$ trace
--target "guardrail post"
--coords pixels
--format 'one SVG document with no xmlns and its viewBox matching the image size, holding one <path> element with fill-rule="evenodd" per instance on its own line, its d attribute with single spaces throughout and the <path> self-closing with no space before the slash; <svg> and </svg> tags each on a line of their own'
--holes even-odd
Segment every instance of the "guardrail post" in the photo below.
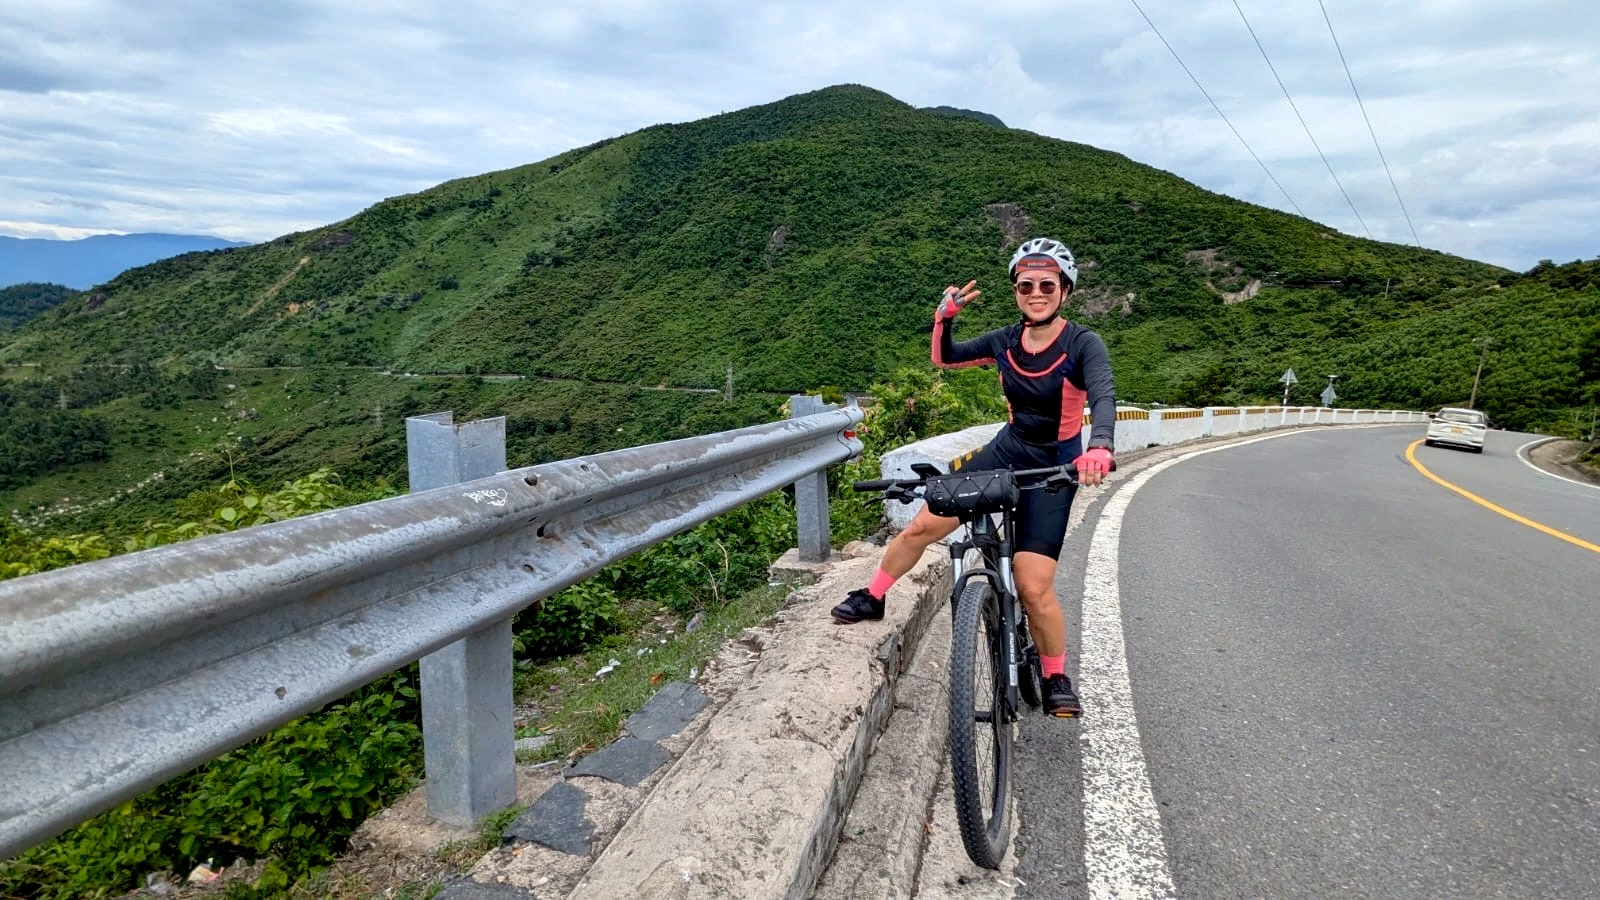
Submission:
<svg viewBox="0 0 1600 900">
<path fill-rule="evenodd" d="M 430 815 L 452 825 L 470 826 L 516 800 L 512 681 L 512 620 L 503 620 L 420 659 L 427 807 Z M 407 418 L 409 489 L 412 493 L 498 474 L 506 469 L 504 416 L 455 425 L 450 412 Z"/>
<path fill-rule="evenodd" d="M 797 518 L 797 547 L 799 559 L 803 561 L 818 562 L 829 560 L 831 552 L 831 541 L 826 470 L 803 477 L 795 483 L 795 499 Z M 790 418 L 799 418 L 824 412 L 835 407 L 812 395 L 790 395 Z"/>
<path fill-rule="evenodd" d="M 1213 412 L 1211 408 L 1207 407 L 1202 409 L 1202 436 L 1209 437 L 1213 435 Z"/>
</svg>

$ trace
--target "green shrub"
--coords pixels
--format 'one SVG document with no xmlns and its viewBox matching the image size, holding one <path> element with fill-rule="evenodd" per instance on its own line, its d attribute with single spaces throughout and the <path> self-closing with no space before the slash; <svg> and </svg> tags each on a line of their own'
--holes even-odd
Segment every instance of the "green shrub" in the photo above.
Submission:
<svg viewBox="0 0 1600 900">
<path fill-rule="evenodd" d="M 796 528 L 793 501 L 787 492 L 776 492 L 728 512 L 613 566 L 616 588 L 626 596 L 648 597 L 684 614 L 718 604 L 764 581 L 771 563 L 795 542 Z"/>
<path fill-rule="evenodd" d="M 538 659 L 546 659 L 568 654 L 594 643 L 619 629 L 623 621 L 621 606 L 617 596 L 600 578 L 591 578 L 548 597 L 542 603 L 519 614 L 514 625 L 517 655 Z"/>
<path fill-rule="evenodd" d="M 334 858 L 359 823 L 410 787 L 420 762 L 421 742 L 417 696 L 407 674 L 398 673 L 358 690 L 318 712 L 296 720 L 193 771 L 129 801 L 0 866 L 0 896 L 65 900 L 133 889 L 148 871 L 186 871 L 209 858 L 227 866 L 237 859 L 272 858 L 257 886 L 280 890 Z"/>
<path fill-rule="evenodd" d="M 186 797 L 178 854 L 186 861 L 208 858 L 222 860 L 271 858 L 258 886 L 278 889 L 330 862 L 360 823 L 408 789 L 420 762 L 421 732 L 417 724 L 417 691 L 400 675 L 364 686 L 320 714 L 299 719 L 201 769 Z"/>
<path fill-rule="evenodd" d="M 0 550 L 4 551 L 0 567 L 0 580 L 24 576 L 106 557 L 112 554 L 103 536 L 95 534 L 77 534 L 36 538 L 8 522 L 0 521 Z"/>
<path fill-rule="evenodd" d="M 410 672 L 395 673 L 137 797 L 0 866 L 0 897 L 61 898 L 95 897 L 133 888 L 148 871 L 188 871 L 199 861 L 272 858 L 258 886 L 265 891 L 278 890 L 334 858 L 358 824 L 411 785 L 421 756 L 420 712 Z M 195 518 L 179 523 L 148 523 L 138 533 L 119 539 L 98 535 L 36 536 L 0 521 L 0 580 L 110 556 L 112 545 L 130 551 L 332 508 L 353 497 L 332 471 L 320 470 L 266 493 L 235 481 L 185 498 L 181 513 Z"/>
</svg>

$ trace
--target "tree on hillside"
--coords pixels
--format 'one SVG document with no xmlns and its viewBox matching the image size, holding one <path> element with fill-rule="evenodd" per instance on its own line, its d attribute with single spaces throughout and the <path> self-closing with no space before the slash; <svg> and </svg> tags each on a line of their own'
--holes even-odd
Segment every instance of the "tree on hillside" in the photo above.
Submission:
<svg viewBox="0 0 1600 900">
<path fill-rule="evenodd" d="M 1579 383 L 1584 393 L 1584 398 L 1591 407 L 1600 407 L 1600 325 L 1596 325 L 1578 344 Z M 1596 440 L 1596 434 L 1591 431 L 1588 436 L 1591 441 Z"/>
<path fill-rule="evenodd" d="M 10 286 L 0 289 L 0 332 L 19 326 L 25 322 L 57 306 L 79 292 L 59 284 L 29 282 Z"/>
<path fill-rule="evenodd" d="M 1580 383 L 1593 387 L 1600 386 L 1600 325 L 1596 325 L 1580 341 L 1578 347 L 1578 363 L 1580 375 Z"/>
</svg>

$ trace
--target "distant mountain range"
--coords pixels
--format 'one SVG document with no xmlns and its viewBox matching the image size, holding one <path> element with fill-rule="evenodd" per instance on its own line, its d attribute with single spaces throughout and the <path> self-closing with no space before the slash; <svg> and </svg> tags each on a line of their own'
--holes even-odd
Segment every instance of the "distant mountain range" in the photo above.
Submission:
<svg viewBox="0 0 1600 900">
<path fill-rule="evenodd" d="M 73 240 L 19 238 L 0 236 L 0 288 L 23 283 L 54 283 L 81 290 L 109 281 L 123 271 L 187 252 L 208 251 L 245 245 L 210 236 L 155 233 L 137 233 L 121 235 L 99 235 Z"/>
</svg>

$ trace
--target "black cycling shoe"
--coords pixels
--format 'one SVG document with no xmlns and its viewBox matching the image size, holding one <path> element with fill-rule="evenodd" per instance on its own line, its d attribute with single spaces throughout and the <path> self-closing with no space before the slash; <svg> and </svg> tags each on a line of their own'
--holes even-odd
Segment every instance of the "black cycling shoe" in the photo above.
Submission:
<svg viewBox="0 0 1600 900">
<path fill-rule="evenodd" d="M 852 624 L 865 620 L 882 620 L 885 614 L 885 601 L 874 598 L 866 589 L 858 589 L 848 593 L 847 598 L 832 609 L 831 614 L 836 621 L 843 624 Z"/>
<path fill-rule="evenodd" d="M 1075 718 L 1082 715 L 1082 708 L 1078 695 L 1074 692 L 1070 680 L 1063 674 L 1056 674 L 1048 677 L 1045 681 L 1046 694 L 1044 706 L 1047 713 L 1054 716 L 1064 718 Z"/>
</svg>

